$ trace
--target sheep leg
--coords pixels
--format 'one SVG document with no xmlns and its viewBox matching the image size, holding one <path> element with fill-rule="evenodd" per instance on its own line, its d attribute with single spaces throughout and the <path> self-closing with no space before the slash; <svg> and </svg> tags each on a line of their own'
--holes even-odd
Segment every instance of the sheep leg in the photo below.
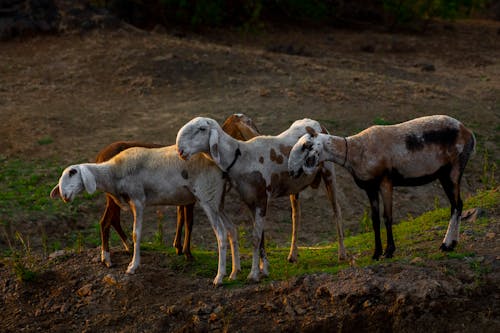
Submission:
<svg viewBox="0 0 500 333">
<path fill-rule="evenodd" d="M 301 214 L 300 209 L 299 194 L 290 194 L 290 200 L 292 211 L 292 235 L 290 251 L 288 257 L 288 261 L 293 263 L 297 261 L 298 253 L 297 255 L 298 250 L 297 245 L 297 237 L 298 229 L 300 224 L 300 220 Z"/>
<path fill-rule="evenodd" d="M 230 276 L 230 280 L 237 280 L 237 275 L 241 270 L 239 250 L 238 233 L 237 229 L 235 226 L 223 212 L 221 212 L 221 216 L 225 226 L 227 230 L 231 248 L 232 258 L 232 270 Z"/>
<path fill-rule="evenodd" d="M 379 209 L 379 205 L 378 190 L 366 190 L 370 203 L 372 216 L 372 224 L 374 232 L 375 240 L 375 250 L 372 259 L 378 260 L 382 254 L 382 246 L 380 232 L 380 222 Z"/>
<path fill-rule="evenodd" d="M 227 232 L 221 217 L 217 214 L 215 210 L 211 208 L 207 203 L 199 202 L 205 212 L 211 225 L 217 239 L 218 249 L 218 271 L 216 276 L 213 281 L 213 283 L 216 287 L 222 285 L 224 276 L 226 275 L 226 262 L 227 240 Z"/>
<path fill-rule="evenodd" d="M 261 242 L 260 241 L 259 252 L 260 257 L 259 262 L 260 275 L 267 277 L 269 274 L 269 264 L 265 248 L 265 233 L 266 232 L 262 231 Z"/>
<path fill-rule="evenodd" d="M 459 180 L 453 181 L 449 175 L 445 177 L 441 177 L 440 181 L 445 192 L 450 202 L 451 208 L 451 215 L 447 231 L 440 248 L 443 251 L 453 251 L 458 243 L 459 235 L 459 227 L 460 223 L 463 204 L 460 195 L 460 176 L 456 177 Z"/>
<path fill-rule="evenodd" d="M 328 199 L 331 203 L 334 217 L 336 224 L 336 228 L 339 246 L 338 251 L 338 257 L 339 261 L 347 260 L 347 255 L 346 250 L 344 245 L 343 222 L 341 211 L 340 207 L 337 200 L 336 185 L 334 170 L 332 164 L 332 168 L 326 172 L 322 172 L 322 177 L 325 185 L 325 189 L 327 194 Z"/>
<path fill-rule="evenodd" d="M 177 206 L 177 216 L 176 233 L 174 239 L 173 245 L 176 250 L 176 254 L 178 255 L 182 255 L 183 253 L 183 249 L 181 243 L 181 238 L 183 226 L 185 222 L 185 206 Z"/>
<path fill-rule="evenodd" d="M 106 206 L 106 209 L 100 221 L 101 244 L 101 262 L 105 264 L 107 267 L 111 267 L 112 263 L 110 257 L 109 247 L 110 221 L 108 213 L 108 206 Z"/>
<path fill-rule="evenodd" d="M 133 235 L 134 251 L 132 260 L 128 266 L 126 273 L 129 274 L 134 274 L 140 263 L 140 246 L 142 229 L 142 225 L 144 206 L 142 203 L 138 202 L 130 201 L 129 204 L 134 217 Z"/>
<path fill-rule="evenodd" d="M 392 226 L 393 222 L 392 215 L 392 203 L 393 187 L 391 182 L 386 179 L 381 183 L 380 190 L 382 198 L 384 210 L 383 215 L 386 228 L 387 238 L 387 243 L 386 248 L 384 253 L 384 257 L 388 258 L 392 258 L 396 248 L 395 243 L 393 237 Z"/>
<path fill-rule="evenodd" d="M 251 270 L 247 278 L 247 280 L 254 282 L 258 282 L 260 278 L 261 269 L 263 274 L 268 274 L 268 270 L 269 264 L 265 255 L 265 251 L 262 251 L 263 247 L 261 242 L 263 242 L 263 232 L 264 218 L 261 214 L 261 211 L 266 211 L 261 208 L 257 207 L 254 211 L 254 226 L 252 234 L 253 252 L 252 261 L 252 265 Z M 262 266 L 258 266 L 261 259 L 262 261 Z"/>
<path fill-rule="evenodd" d="M 184 206 L 184 223 L 185 227 L 184 240 L 183 251 L 185 256 L 188 261 L 190 261 L 194 260 L 194 258 L 190 250 L 190 245 L 191 235 L 193 223 L 193 218 L 194 204 L 192 204 Z"/>
<path fill-rule="evenodd" d="M 123 244 L 126 250 L 129 251 L 129 248 L 127 242 L 127 238 L 121 227 L 120 222 L 120 208 L 109 195 L 106 195 L 106 205 L 105 210 L 102 216 L 100 221 L 101 243 L 101 260 L 107 267 L 111 267 L 112 263 L 110 257 L 109 244 L 110 226 L 113 226 L 121 238 Z"/>
</svg>

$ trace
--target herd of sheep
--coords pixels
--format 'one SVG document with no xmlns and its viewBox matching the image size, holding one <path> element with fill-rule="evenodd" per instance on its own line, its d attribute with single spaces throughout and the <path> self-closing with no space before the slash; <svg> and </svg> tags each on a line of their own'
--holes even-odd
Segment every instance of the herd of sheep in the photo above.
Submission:
<svg viewBox="0 0 500 333">
<path fill-rule="evenodd" d="M 276 136 L 261 135 L 249 117 L 241 114 L 229 116 L 222 126 L 211 118 L 197 117 L 185 124 L 178 132 L 175 145 L 167 146 L 138 142 L 116 142 L 103 149 L 98 155 L 95 163 L 72 165 L 66 168 L 50 195 L 68 202 L 84 191 L 91 193 L 100 190 L 106 193 L 107 201 L 106 208 L 101 220 L 101 261 L 111 267 L 109 247 L 109 230 L 112 225 L 120 236 L 127 251 L 128 244 L 120 223 L 120 209 L 130 209 L 134 217 L 133 232 L 133 256 L 126 273 L 133 274 L 140 264 L 140 246 L 144 207 L 151 205 L 176 205 L 178 215 L 177 231 L 174 242 L 177 252 L 191 259 L 190 242 L 194 204 L 199 204 L 207 216 L 216 236 L 219 256 L 217 275 L 212 283 L 221 285 L 226 274 L 226 254 L 228 238 L 232 255 L 232 270 L 229 279 L 236 279 L 240 268 L 240 261 L 237 229 L 224 212 L 224 196 L 233 187 L 250 210 L 253 220 L 252 244 L 253 248 L 252 266 L 247 280 L 258 281 L 269 274 L 269 265 L 264 244 L 264 229 L 268 203 L 273 198 L 289 195 L 292 212 L 292 238 L 288 261 L 297 261 L 297 232 L 300 221 L 299 193 L 309 186 L 316 188 L 323 181 L 332 210 L 337 232 L 339 260 L 346 260 L 347 254 L 344 246 L 342 218 L 337 199 L 334 163 L 343 167 L 351 173 L 356 184 L 367 193 L 370 203 L 375 240 L 374 260 L 383 255 L 391 258 L 396 248 L 392 234 L 392 194 L 394 186 L 417 186 L 439 179 L 451 205 L 451 217 L 441 248 L 444 252 L 453 250 L 458 241 L 462 202 L 460 194 L 460 182 L 466 165 L 475 148 L 474 134 L 457 120 L 443 115 L 422 117 L 395 125 L 373 126 L 353 136 L 341 137 L 330 135 L 319 122 L 309 119 L 296 120 L 287 130 Z M 380 234 L 379 193 L 382 199 L 384 220 L 387 233 L 387 245 L 383 252 Z M 183 225 L 186 229 L 183 247 L 180 238 Z"/>
</svg>

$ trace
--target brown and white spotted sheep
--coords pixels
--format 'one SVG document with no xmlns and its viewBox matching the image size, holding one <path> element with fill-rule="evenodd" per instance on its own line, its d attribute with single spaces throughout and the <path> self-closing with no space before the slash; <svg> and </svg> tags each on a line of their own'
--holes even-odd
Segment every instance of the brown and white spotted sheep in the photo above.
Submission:
<svg viewBox="0 0 500 333">
<path fill-rule="evenodd" d="M 394 186 L 418 186 L 439 179 L 451 205 L 451 216 L 446 234 L 440 249 L 444 251 L 452 251 L 458 242 L 460 219 L 463 205 L 460 194 L 460 183 L 465 167 L 475 148 L 475 138 L 472 132 L 456 119 L 442 115 L 437 115 L 418 118 L 396 125 L 384 126 L 373 126 L 355 135 L 346 138 L 319 133 L 313 128 L 308 129 L 309 134 L 304 135 L 293 147 L 288 163 L 291 175 L 314 174 L 323 161 L 332 161 L 346 168 L 352 175 L 357 185 L 366 192 L 370 202 L 375 240 L 374 260 L 382 256 L 382 247 L 380 235 L 379 192 L 382 198 L 387 236 L 387 245 L 383 256 L 392 257 L 396 248 L 392 233 L 392 195 Z"/>
<path fill-rule="evenodd" d="M 240 267 L 237 231 L 235 227 L 223 212 L 223 200 L 226 182 L 221 171 L 212 160 L 200 154 L 187 161 L 178 158 L 176 146 L 170 146 L 161 148 L 150 148 L 134 147 L 123 151 L 106 162 L 98 163 L 86 163 L 69 166 L 63 172 L 58 183 L 53 189 L 50 194 L 52 198 L 61 197 L 63 201 L 68 202 L 73 200 L 75 196 L 85 191 L 92 193 L 99 189 L 111 195 L 114 202 L 123 209 L 130 208 L 134 218 L 133 236 L 134 246 L 133 257 L 126 272 L 133 275 L 140 263 L 140 245 L 144 210 L 147 205 L 167 205 L 184 206 L 191 205 L 197 202 L 205 212 L 217 238 L 219 257 L 218 273 L 213 282 L 216 286 L 222 284 L 226 271 L 226 259 L 227 237 L 229 236 L 232 254 L 232 266 L 231 279 L 236 279 Z"/>
<path fill-rule="evenodd" d="M 288 156 L 292 147 L 301 136 L 306 133 L 306 125 L 319 131 L 323 130 L 318 122 L 307 119 L 296 121 L 289 129 L 277 136 L 259 136 L 245 142 L 236 140 L 223 132 L 219 125 L 214 119 L 198 117 L 190 121 L 179 130 L 176 141 L 179 154 L 183 159 L 191 159 L 199 152 L 208 154 L 229 178 L 242 199 L 250 209 L 254 218 L 253 241 L 253 252 L 252 267 L 247 279 L 258 282 L 261 274 L 266 276 L 269 272 L 269 265 L 263 245 L 263 230 L 269 199 L 290 194 L 291 199 L 293 230 L 289 261 L 295 261 L 297 257 L 297 233 L 300 217 L 300 210 L 298 195 L 302 190 L 309 186 L 317 187 L 323 178 L 336 223 L 339 246 L 339 258 L 344 259 L 346 254 L 343 242 L 343 230 L 339 207 L 336 198 L 335 174 L 332 162 L 326 162 L 312 174 L 295 179 L 290 177 L 288 171 Z"/>
<path fill-rule="evenodd" d="M 129 251 L 129 246 L 127 241 L 127 237 L 121 226 L 120 222 L 121 208 L 113 199 L 112 195 L 106 194 L 106 206 L 103 214 L 100 220 L 101 244 L 101 262 L 105 263 L 108 267 L 112 266 L 111 258 L 109 248 L 109 237 L 110 227 L 113 226 L 119 235 L 126 250 Z M 190 249 L 190 244 L 193 221 L 194 204 L 190 204 L 185 206 L 177 206 L 177 219 L 176 232 L 173 244 L 178 255 L 184 254 L 189 261 L 193 259 Z M 243 114 L 233 114 L 227 118 L 222 127 L 224 131 L 233 137 L 239 140 L 247 140 L 260 134 L 252 120 L 247 116 Z M 107 146 L 100 151 L 97 156 L 95 162 L 100 163 L 110 159 L 122 151 L 132 147 L 159 148 L 165 145 L 135 141 L 118 141 Z M 181 245 L 181 238 L 183 226 L 185 226 L 185 232 L 183 245 Z"/>
</svg>

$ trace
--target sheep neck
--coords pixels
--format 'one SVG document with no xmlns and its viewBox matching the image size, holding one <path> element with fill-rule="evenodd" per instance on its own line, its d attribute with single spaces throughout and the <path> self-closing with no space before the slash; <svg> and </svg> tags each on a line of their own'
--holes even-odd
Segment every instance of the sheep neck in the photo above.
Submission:
<svg viewBox="0 0 500 333">
<path fill-rule="evenodd" d="M 111 175 L 110 168 L 110 162 L 105 162 L 103 163 L 88 163 L 87 166 L 94 176 L 96 181 L 96 188 L 105 192 L 114 193 L 115 187 L 115 183 Z"/>
<path fill-rule="evenodd" d="M 326 160 L 330 160 L 339 165 L 349 170 L 351 169 L 351 165 L 349 157 L 349 137 L 328 136 L 329 139 L 326 142 L 325 146 L 327 149 L 325 150 L 326 156 Z"/>
<path fill-rule="evenodd" d="M 240 147 L 238 147 L 235 152 L 234 158 L 233 160 L 223 173 L 223 178 L 228 178 L 228 174 L 236 162 L 239 156 L 241 156 L 241 152 L 239 148 Z"/>
<path fill-rule="evenodd" d="M 239 158 L 242 154 L 238 140 L 233 138 L 224 132 L 225 131 L 220 130 L 219 133 L 220 140 L 219 145 L 219 153 L 221 156 L 220 163 L 219 167 L 223 170 L 224 177 L 227 177 L 233 167 L 236 163 Z"/>
</svg>

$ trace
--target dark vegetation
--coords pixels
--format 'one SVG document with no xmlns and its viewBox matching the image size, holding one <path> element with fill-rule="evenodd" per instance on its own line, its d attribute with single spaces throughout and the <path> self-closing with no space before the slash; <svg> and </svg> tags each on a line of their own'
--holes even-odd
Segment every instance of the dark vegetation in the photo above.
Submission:
<svg viewBox="0 0 500 333">
<path fill-rule="evenodd" d="M 494 1 L 488 0 L 463 0 L 451 1 L 429 0 L 381 0 L 377 1 L 357 0 L 350 1 L 322 0 L 213 0 L 188 1 L 184 0 L 103 0 L 93 1 L 96 5 L 105 7 L 122 19 L 141 28 L 151 28 L 157 24 L 169 26 L 174 24 L 196 28 L 220 26 L 233 26 L 243 28 L 257 28 L 263 23 L 278 22 L 291 24 L 304 23 L 314 25 L 323 24 L 339 26 L 356 26 L 368 24 L 378 24 L 392 28 L 399 26 L 408 27 L 414 25 L 425 26 L 426 22 L 433 18 L 454 19 L 469 16 L 476 13 L 480 13 L 491 6 Z"/>
<path fill-rule="evenodd" d="M 374 25 L 384 29 L 421 31 L 426 29 L 429 22 L 433 19 L 451 20 L 473 16 L 479 16 L 500 19 L 500 0 L 458 0 L 452 1 L 430 0 L 380 0 L 376 1 L 362 0 L 345 1 L 337 0 L 202 0 L 195 1 L 181 0 L 4 0 L 0 2 L 0 40 L 20 36 L 33 36 L 38 33 L 55 33 L 69 30 L 76 27 L 84 30 L 117 26 L 118 22 L 117 18 L 142 29 L 152 30 L 156 27 L 179 28 L 199 31 L 207 28 L 222 27 L 229 27 L 247 31 L 260 31 L 267 25 L 300 25 L 360 28 Z"/>
</svg>

